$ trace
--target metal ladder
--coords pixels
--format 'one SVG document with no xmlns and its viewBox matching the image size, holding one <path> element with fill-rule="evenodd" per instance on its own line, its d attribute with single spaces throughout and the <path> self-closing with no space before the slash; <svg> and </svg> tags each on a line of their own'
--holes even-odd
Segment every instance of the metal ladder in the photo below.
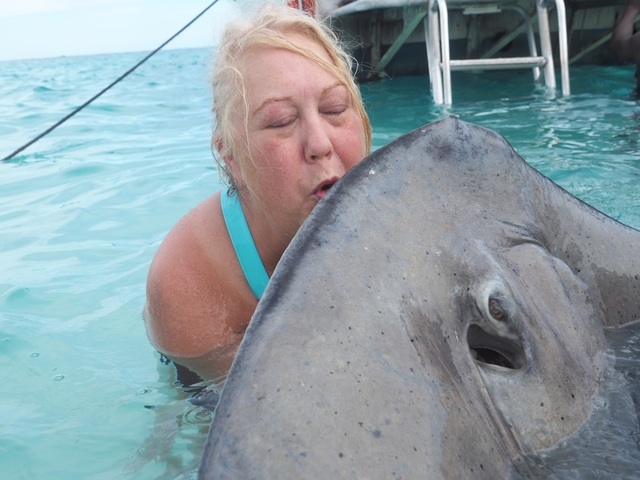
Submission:
<svg viewBox="0 0 640 480">
<path fill-rule="evenodd" d="M 428 0 L 428 17 L 424 23 L 430 83 L 435 104 L 452 105 L 451 70 L 475 70 L 532 68 L 535 82 L 539 80 L 541 67 L 544 73 L 544 83 L 551 89 L 555 89 L 556 85 L 548 10 L 548 0 L 532 0 L 536 5 L 541 51 L 541 56 L 537 52 L 532 23 L 526 11 L 512 1 L 488 0 Z M 490 58 L 455 60 L 450 59 L 448 13 L 449 9 L 462 9 L 464 14 L 475 15 L 499 12 L 503 10 L 512 10 L 523 16 L 529 45 L 529 57 Z M 562 92 L 564 96 L 570 95 L 566 17 L 566 12 L 563 0 L 554 0 L 557 9 L 559 57 L 561 70 Z"/>
</svg>

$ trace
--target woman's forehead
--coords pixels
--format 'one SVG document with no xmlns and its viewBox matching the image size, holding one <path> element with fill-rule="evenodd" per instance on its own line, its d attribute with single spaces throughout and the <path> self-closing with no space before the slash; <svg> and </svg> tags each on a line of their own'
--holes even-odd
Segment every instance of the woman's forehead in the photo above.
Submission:
<svg viewBox="0 0 640 480">
<path fill-rule="evenodd" d="M 242 62 L 243 66 L 247 67 L 251 65 L 251 60 L 270 52 L 282 51 L 305 56 L 304 53 L 311 52 L 328 63 L 333 64 L 331 57 L 324 46 L 319 39 L 311 38 L 300 33 L 292 32 L 287 32 L 281 35 L 286 40 L 292 44 L 292 47 L 276 45 L 272 45 L 265 43 L 261 43 L 253 45 L 249 48 L 244 57 Z M 295 50 L 296 46 L 301 52 Z"/>
</svg>

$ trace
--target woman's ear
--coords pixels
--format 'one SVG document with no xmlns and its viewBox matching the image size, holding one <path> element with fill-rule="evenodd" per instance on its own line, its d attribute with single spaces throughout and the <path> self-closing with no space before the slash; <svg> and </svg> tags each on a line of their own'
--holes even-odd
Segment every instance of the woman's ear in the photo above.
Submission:
<svg viewBox="0 0 640 480">
<path fill-rule="evenodd" d="M 237 162 L 235 158 L 232 153 L 228 152 L 225 154 L 221 153 L 225 151 L 223 141 L 219 139 L 215 141 L 215 146 L 223 162 L 227 174 L 232 178 L 230 179 L 236 186 L 243 185 L 241 171 Z"/>
<path fill-rule="evenodd" d="M 228 173 L 232 178 L 237 187 L 243 184 L 241 171 L 235 159 L 232 155 L 229 155 L 224 158 L 225 165 Z"/>
</svg>

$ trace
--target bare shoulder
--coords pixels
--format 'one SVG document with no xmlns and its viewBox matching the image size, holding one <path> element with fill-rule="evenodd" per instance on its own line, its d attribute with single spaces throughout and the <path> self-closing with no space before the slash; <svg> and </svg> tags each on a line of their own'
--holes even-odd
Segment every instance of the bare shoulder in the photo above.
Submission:
<svg viewBox="0 0 640 480">
<path fill-rule="evenodd" d="M 211 376 L 199 366 L 207 358 L 206 364 L 215 363 L 216 358 L 232 358 L 257 303 L 247 286 L 237 261 L 225 227 L 220 208 L 219 195 L 214 195 L 201 203 L 184 216 L 172 229 L 161 244 L 151 265 L 147 280 L 147 300 L 144 313 L 146 327 L 150 340 L 158 350 L 207 378 Z M 213 370 L 225 370 L 223 364 Z"/>
</svg>

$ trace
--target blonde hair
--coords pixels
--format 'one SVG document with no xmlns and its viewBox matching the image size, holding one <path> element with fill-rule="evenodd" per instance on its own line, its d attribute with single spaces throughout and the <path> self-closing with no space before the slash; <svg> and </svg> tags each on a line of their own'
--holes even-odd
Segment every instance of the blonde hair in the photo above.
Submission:
<svg viewBox="0 0 640 480">
<path fill-rule="evenodd" d="M 277 6 L 267 3 L 249 20 L 235 22 L 228 25 L 223 35 L 213 66 L 213 111 L 215 124 L 211 146 L 218 150 L 218 155 L 213 154 L 218 164 L 222 180 L 228 183 L 232 191 L 236 189 L 236 185 L 224 158 L 237 158 L 239 150 L 243 146 L 249 152 L 248 145 L 241 145 L 242 136 L 238 126 L 231 118 L 239 112 L 244 112 L 244 138 L 248 141 L 247 129 L 248 115 L 247 97 L 240 66 L 244 58 L 251 49 L 258 47 L 272 47 L 284 49 L 302 55 L 319 65 L 337 78 L 346 86 L 355 109 L 362 121 L 364 131 L 367 153 L 370 154 L 371 136 L 371 125 L 362 100 L 361 94 L 353 76 L 353 59 L 340 45 L 337 36 L 330 28 L 306 14 L 288 6 Z M 324 49 L 328 55 L 330 62 L 288 40 L 284 35 L 293 33 L 300 35 L 316 43 Z"/>
</svg>

